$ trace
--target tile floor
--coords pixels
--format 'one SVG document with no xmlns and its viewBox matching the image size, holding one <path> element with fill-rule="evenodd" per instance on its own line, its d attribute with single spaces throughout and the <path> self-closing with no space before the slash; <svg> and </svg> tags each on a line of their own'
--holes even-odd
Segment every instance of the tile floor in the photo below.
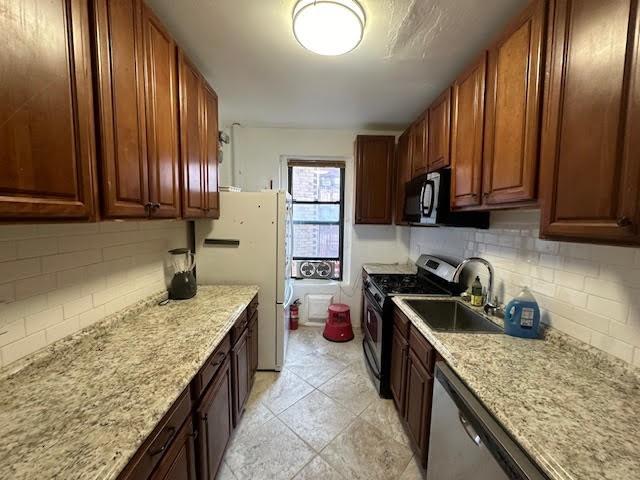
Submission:
<svg viewBox="0 0 640 480">
<path fill-rule="evenodd" d="M 417 480 L 425 477 L 408 445 L 409 441 L 391 400 L 383 400 L 376 393 L 368 377 L 361 350 L 361 336 L 357 335 L 353 341 L 341 344 L 326 341 L 318 328 L 303 327 L 291 333 L 285 368 L 282 372 L 258 372 L 244 415 L 227 451 L 218 480 L 290 480 L 320 480 L 349 479 L 385 480 Z"/>
</svg>

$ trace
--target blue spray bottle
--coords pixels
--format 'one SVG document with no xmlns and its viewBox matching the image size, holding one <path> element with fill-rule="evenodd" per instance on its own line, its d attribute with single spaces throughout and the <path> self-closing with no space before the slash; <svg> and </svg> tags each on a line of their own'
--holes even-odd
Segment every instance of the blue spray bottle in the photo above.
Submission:
<svg viewBox="0 0 640 480">
<path fill-rule="evenodd" d="M 505 333 L 512 336 L 524 338 L 538 338 L 539 334 L 540 320 L 540 309 L 534 297 L 527 287 L 524 287 L 518 296 L 513 299 L 505 308 L 504 325 Z"/>
</svg>

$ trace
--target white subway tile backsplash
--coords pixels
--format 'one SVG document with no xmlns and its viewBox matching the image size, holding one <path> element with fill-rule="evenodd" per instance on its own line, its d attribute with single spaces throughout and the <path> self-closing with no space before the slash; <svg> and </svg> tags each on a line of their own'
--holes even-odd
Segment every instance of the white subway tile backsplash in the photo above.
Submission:
<svg viewBox="0 0 640 480">
<path fill-rule="evenodd" d="M 96 224 L 72 224 L 0 226 L 0 270 L 3 276 L 0 288 L 0 332 L 7 331 L 6 335 L 0 335 L 0 355 L 3 366 L 80 329 L 95 323 L 108 315 L 166 287 L 165 270 L 168 249 L 187 246 L 186 223 L 182 221 L 159 221 L 155 222 L 108 222 Z M 467 234 L 455 237 L 464 245 L 471 239 Z"/>
<path fill-rule="evenodd" d="M 410 251 L 413 259 L 420 253 L 448 254 L 459 257 L 472 254 L 485 258 L 493 263 L 496 274 L 496 292 L 502 302 L 506 302 L 519 293 L 522 285 L 530 286 L 543 311 L 543 321 L 564 332 L 620 358 L 640 366 L 640 261 L 640 248 L 614 247 L 543 240 L 538 238 L 539 212 L 510 211 L 506 212 L 492 212 L 492 228 L 488 231 L 469 231 L 471 244 L 459 240 L 464 236 L 461 229 L 446 228 L 432 229 L 412 229 Z M 480 272 L 483 283 L 487 278 Z"/>
</svg>

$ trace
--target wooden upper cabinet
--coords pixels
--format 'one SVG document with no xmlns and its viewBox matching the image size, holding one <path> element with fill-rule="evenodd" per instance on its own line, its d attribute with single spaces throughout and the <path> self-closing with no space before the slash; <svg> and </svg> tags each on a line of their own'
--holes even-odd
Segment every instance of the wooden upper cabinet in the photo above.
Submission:
<svg viewBox="0 0 640 480">
<path fill-rule="evenodd" d="M 143 10 L 143 27 L 146 94 L 147 144 L 149 194 L 152 205 L 152 218 L 175 218 L 180 216 L 179 132 L 178 123 L 178 90 L 176 54 L 177 48 L 173 38 L 150 9 L 144 5 Z"/>
<path fill-rule="evenodd" d="M 0 134 L 0 219 L 94 219 L 96 214 L 95 181 L 95 142 L 88 2 L 80 0 L 45 2 L 38 0 L 1 0 L 0 5 L 0 30 L 4 42 L 0 52 Z"/>
<path fill-rule="evenodd" d="M 414 123 L 410 128 L 410 150 L 412 169 L 412 178 L 428 172 L 428 147 L 429 123 L 428 112 L 424 112 Z"/>
<path fill-rule="evenodd" d="M 629 0 L 585 0 L 578 2 L 557 0 L 550 11 L 550 22 L 548 74 L 545 93 L 544 127 L 542 133 L 542 236 L 610 243 L 640 243 L 640 61 L 638 2 Z"/>
<path fill-rule="evenodd" d="M 448 88 L 433 102 L 428 111 L 428 121 L 429 125 L 428 134 L 428 170 L 433 171 L 450 166 L 450 140 L 451 118 L 451 89 Z"/>
<path fill-rule="evenodd" d="M 540 111 L 542 87 L 543 57 L 543 43 L 546 19 L 546 0 L 537 0 L 527 6 L 489 51 L 488 64 L 483 187 L 485 204 L 501 204 L 534 200 L 537 195 Z"/>
<path fill-rule="evenodd" d="M 410 132 L 410 128 L 399 137 L 396 152 L 396 179 L 394 219 L 396 225 L 407 225 L 408 223 L 403 220 L 405 199 L 405 191 L 406 183 L 412 179 L 411 137 Z"/>
<path fill-rule="evenodd" d="M 97 85 L 100 164 L 102 185 L 102 215 L 107 218 L 130 217 L 146 217 L 149 211 L 148 206 L 149 200 L 147 162 L 145 107 L 144 90 L 144 52 L 142 35 L 141 2 L 134 0 L 117 1 L 97 0 L 94 4 L 94 15 L 96 46 Z"/>
<path fill-rule="evenodd" d="M 356 141 L 356 224 L 392 224 L 392 207 L 394 171 L 394 158 L 395 136 L 374 136 L 358 135 Z"/>
<path fill-rule="evenodd" d="M 453 208 L 462 207 L 477 206 L 481 204 L 484 120 L 486 69 L 487 56 L 484 52 L 478 61 L 455 81 L 452 90 L 451 164 L 452 168 L 451 192 L 451 202 Z"/>
<path fill-rule="evenodd" d="M 206 147 L 205 154 L 205 216 L 212 218 L 219 218 L 218 168 L 218 133 L 219 129 L 218 124 L 218 97 L 214 90 L 205 85 L 204 94 L 205 126 L 204 131 L 206 132 L 205 143 Z"/>
</svg>

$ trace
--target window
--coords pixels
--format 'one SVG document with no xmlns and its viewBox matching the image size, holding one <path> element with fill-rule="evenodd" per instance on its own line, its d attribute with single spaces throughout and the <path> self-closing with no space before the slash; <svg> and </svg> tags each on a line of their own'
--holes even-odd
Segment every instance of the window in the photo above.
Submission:
<svg viewBox="0 0 640 480">
<path fill-rule="evenodd" d="M 305 278 L 301 271 L 301 266 L 306 262 L 324 261 L 331 266 L 331 272 L 320 278 L 334 279 L 342 279 L 343 234 L 344 212 L 344 164 L 336 162 L 289 161 L 289 188 L 293 201 L 293 242 L 294 278 Z"/>
</svg>

